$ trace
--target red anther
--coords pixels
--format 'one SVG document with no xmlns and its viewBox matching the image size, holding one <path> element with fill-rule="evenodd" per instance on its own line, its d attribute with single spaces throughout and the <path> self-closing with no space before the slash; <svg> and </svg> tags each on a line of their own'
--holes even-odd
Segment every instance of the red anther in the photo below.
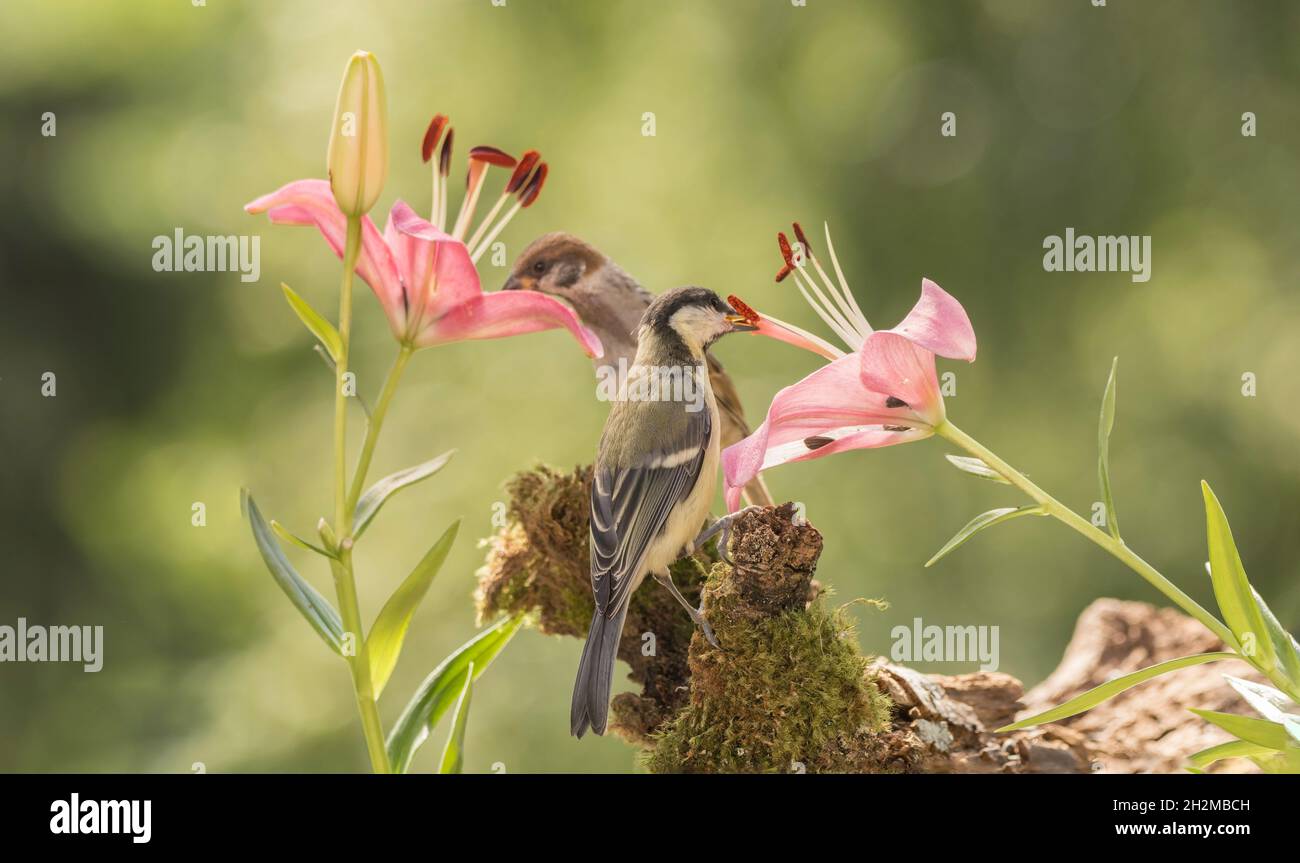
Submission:
<svg viewBox="0 0 1300 863">
<path fill-rule="evenodd" d="M 754 309 L 746 304 L 738 297 L 734 295 L 728 295 L 728 302 L 735 312 L 745 318 L 746 322 L 751 325 L 757 325 L 760 321 L 760 316 Z"/>
<path fill-rule="evenodd" d="M 520 199 L 520 203 L 523 208 L 529 207 L 539 196 L 549 170 L 547 163 L 541 162 L 523 190 Z"/>
<path fill-rule="evenodd" d="M 421 149 L 422 162 L 428 163 L 436 149 L 448 119 L 445 115 L 436 113 L 427 129 L 422 142 Z"/>
<path fill-rule="evenodd" d="M 517 162 L 512 156 L 497 148 L 489 146 L 477 146 L 470 149 L 469 157 L 471 161 L 481 161 L 493 165 L 506 168 L 514 168 Z"/>
<path fill-rule="evenodd" d="M 792 223 L 793 230 L 798 241 L 802 248 L 804 254 L 807 258 L 812 256 L 812 250 L 807 238 L 798 222 Z"/>
<path fill-rule="evenodd" d="M 793 264 L 785 263 L 775 277 L 775 282 L 779 283 L 785 279 L 794 269 Z"/>
<path fill-rule="evenodd" d="M 778 242 L 781 254 L 787 266 L 794 267 L 793 252 L 787 238 L 783 232 L 778 232 Z"/>
<path fill-rule="evenodd" d="M 449 173 L 450 165 L 454 136 L 454 128 L 449 128 L 443 142 L 439 158 L 439 172 L 441 176 L 446 177 Z"/>
<path fill-rule="evenodd" d="M 522 156 L 518 162 L 512 175 L 505 188 L 505 195 L 514 194 L 525 183 L 541 156 L 537 150 L 528 150 Z"/>
</svg>

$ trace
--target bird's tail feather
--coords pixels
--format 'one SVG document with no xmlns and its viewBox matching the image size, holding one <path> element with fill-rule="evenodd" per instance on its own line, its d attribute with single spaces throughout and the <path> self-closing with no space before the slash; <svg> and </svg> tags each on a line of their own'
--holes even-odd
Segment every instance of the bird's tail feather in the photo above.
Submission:
<svg viewBox="0 0 1300 863">
<path fill-rule="evenodd" d="M 595 611 L 579 666 L 571 703 L 571 733 L 580 739 L 589 727 L 596 735 L 603 735 L 606 729 L 612 676 L 618 647 L 627 612 L 627 603 L 611 618 L 599 611 Z"/>
</svg>

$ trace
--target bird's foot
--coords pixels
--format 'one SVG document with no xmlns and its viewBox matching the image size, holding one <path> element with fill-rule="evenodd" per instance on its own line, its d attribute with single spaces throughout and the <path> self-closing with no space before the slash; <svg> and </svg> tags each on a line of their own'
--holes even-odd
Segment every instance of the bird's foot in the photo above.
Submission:
<svg viewBox="0 0 1300 863">
<path fill-rule="evenodd" d="M 693 543 L 694 548 L 700 548 L 710 539 L 717 535 L 717 549 L 720 558 L 729 565 L 734 565 L 734 560 L 729 556 L 728 546 L 732 527 L 735 521 L 750 512 L 765 509 L 761 506 L 751 505 L 731 514 L 721 517 L 716 520 L 697 536 Z"/>
<path fill-rule="evenodd" d="M 674 598 L 684 607 L 694 624 L 698 626 L 709 643 L 716 648 L 720 646 L 714 633 L 703 612 L 702 607 L 698 608 L 690 604 L 676 587 L 670 572 L 666 571 L 662 573 L 655 573 L 654 578 L 669 589 Z"/>
<path fill-rule="evenodd" d="M 696 608 L 692 618 L 709 644 L 715 648 L 720 648 L 720 644 L 714 633 L 712 628 L 702 611 Z"/>
</svg>

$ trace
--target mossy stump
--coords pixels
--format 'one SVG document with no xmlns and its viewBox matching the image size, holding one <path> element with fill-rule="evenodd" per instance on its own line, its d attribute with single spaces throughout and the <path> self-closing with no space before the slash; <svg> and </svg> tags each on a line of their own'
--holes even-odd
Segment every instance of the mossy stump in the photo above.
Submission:
<svg viewBox="0 0 1300 863">
<path fill-rule="evenodd" d="M 879 689 L 845 614 L 826 607 L 813 576 L 823 543 L 814 527 L 797 521 L 792 504 L 748 514 L 734 526 L 731 543 L 734 567 L 719 560 L 712 546 L 673 566 L 675 580 L 687 599 L 701 601 L 721 647 L 711 647 L 669 593 L 649 580 L 634 593 L 619 652 L 642 691 L 619 693 L 612 702 L 611 730 L 644 749 L 643 764 L 653 772 L 855 772 L 905 769 L 912 745 L 890 731 L 890 701 Z M 477 593 L 480 618 L 526 611 L 543 633 L 585 638 L 592 612 L 587 537 L 589 467 L 568 474 L 543 466 L 512 479 L 506 525 L 492 539 Z"/>
</svg>

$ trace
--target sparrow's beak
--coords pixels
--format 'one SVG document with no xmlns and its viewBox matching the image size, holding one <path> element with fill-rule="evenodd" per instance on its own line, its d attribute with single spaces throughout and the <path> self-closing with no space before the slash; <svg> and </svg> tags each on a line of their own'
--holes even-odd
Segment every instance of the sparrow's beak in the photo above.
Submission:
<svg viewBox="0 0 1300 863">
<path fill-rule="evenodd" d="M 511 275 L 500 289 L 504 291 L 517 290 L 521 290 L 526 288 L 521 279 L 515 275 Z"/>
<path fill-rule="evenodd" d="M 725 319 L 731 326 L 731 332 L 755 332 L 758 328 L 758 326 L 743 315 L 733 312 L 725 315 Z"/>
</svg>

